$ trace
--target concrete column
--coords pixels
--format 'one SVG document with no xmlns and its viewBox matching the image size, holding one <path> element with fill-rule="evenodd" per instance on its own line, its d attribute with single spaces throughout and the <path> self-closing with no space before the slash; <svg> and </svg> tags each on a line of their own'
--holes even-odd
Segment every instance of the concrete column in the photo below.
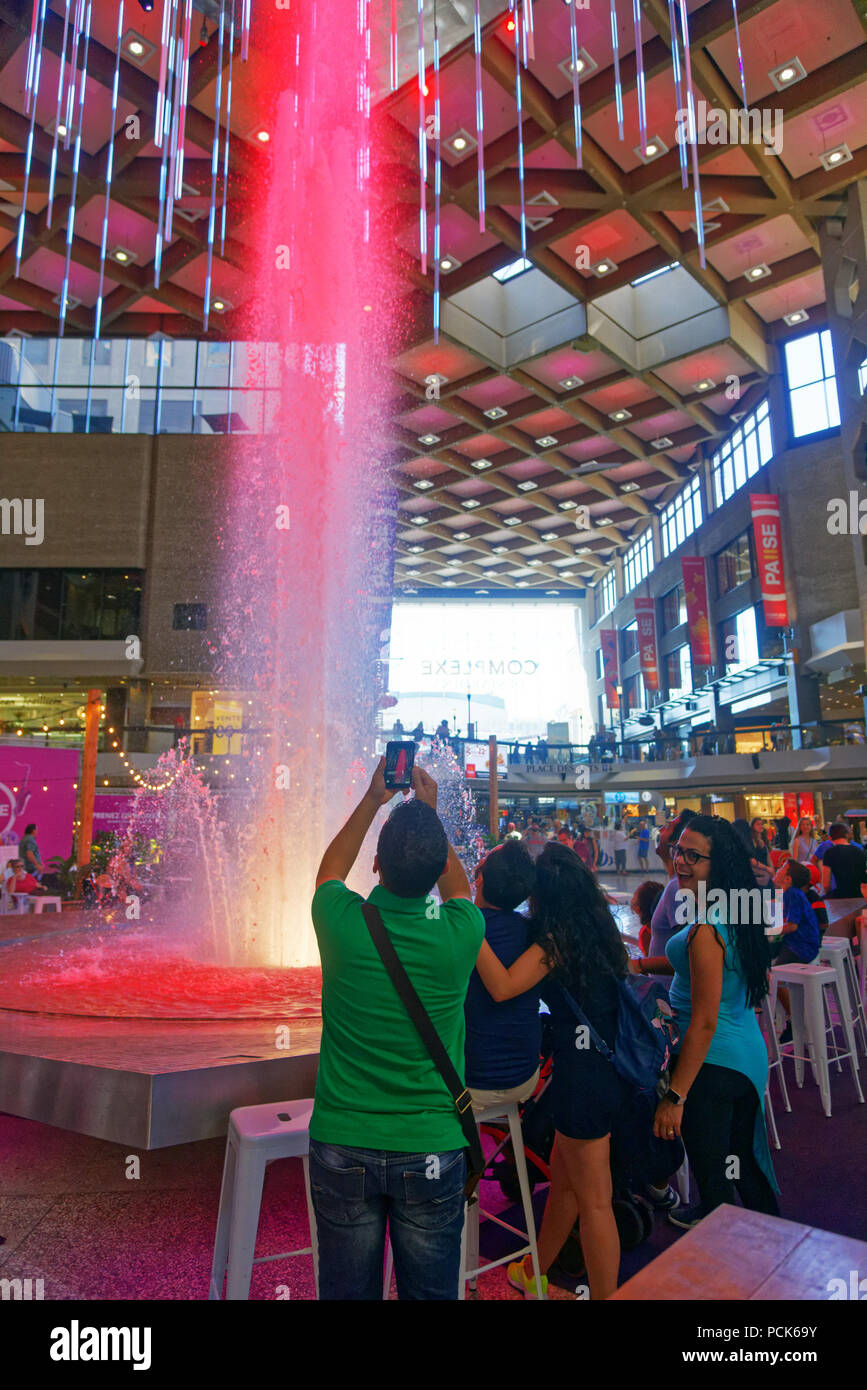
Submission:
<svg viewBox="0 0 867 1390">
<path fill-rule="evenodd" d="M 788 722 L 793 726 L 822 720 L 819 682 L 815 676 L 804 673 L 797 662 L 787 662 L 787 692 L 789 712 Z M 797 729 L 793 728 L 792 745 L 795 750 L 802 747 L 801 735 Z"/>
<path fill-rule="evenodd" d="M 143 680 L 129 682 L 127 688 L 128 692 L 126 716 L 126 727 L 146 725 L 150 721 L 151 698 L 151 683 Z M 126 735 L 126 748 L 129 753 L 141 753 L 148 752 L 148 736 L 146 732 L 131 732 Z"/>
</svg>

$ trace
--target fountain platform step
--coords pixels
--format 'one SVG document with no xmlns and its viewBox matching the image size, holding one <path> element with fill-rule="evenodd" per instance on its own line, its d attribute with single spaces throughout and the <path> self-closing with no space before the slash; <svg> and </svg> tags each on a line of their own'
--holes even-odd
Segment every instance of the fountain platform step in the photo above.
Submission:
<svg viewBox="0 0 867 1390">
<path fill-rule="evenodd" d="M 153 1149 L 225 1135 L 230 1111 L 239 1106 L 312 1096 L 318 1065 L 321 1019 L 291 1018 L 284 1024 L 274 1019 L 202 1020 L 148 1020 L 36 1014 L 0 1009 L 0 1111 L 136 1148 Z"/>
</svg>

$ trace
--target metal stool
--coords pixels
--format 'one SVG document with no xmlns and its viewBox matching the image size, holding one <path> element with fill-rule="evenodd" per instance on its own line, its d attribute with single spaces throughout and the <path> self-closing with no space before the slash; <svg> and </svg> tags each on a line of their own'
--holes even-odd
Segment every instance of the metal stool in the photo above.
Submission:
<svg viewBox="0 0 867 1390">
<path fill-rule="evenodd" d="M 831 1108 L 826 991 L 833 991 L 846 1043 L 846 1050 L 838 1048 L 832 1034 L 831 1057 L 841 1070 L 841 1061 L 847 1058 L 860 1103 L 865 1103 L 859 1080 L 855 1041 L 851 1022 L 841 1000 L 836 971 L 831 966 L 812 964 L 774 966 L 771 971 L 771 1006 L 775 1006 L 778 987 L 785 984 L 790 990 L 793 1037 L 792 1052 L 783 1051 L 783 1055 L 794 1059 L 797 1086 L 803 1086 L 804 1061 L 809 1061 L 819 1088 L 825 1115 L 831 1117 Z M 803 1050 L 805 1042 L 808 1052 Z"/>
<path fill-rule="evenodd" d="M 841 937 L 826 937 L 819 950 L 818 960 L 832 967 L 836 973 L 841 1004 L 847 1011 L 855 1038 L 863 1053 L 867 1056 L 867 1025 L 853 956 L 849 939 Z"/>
</svg>

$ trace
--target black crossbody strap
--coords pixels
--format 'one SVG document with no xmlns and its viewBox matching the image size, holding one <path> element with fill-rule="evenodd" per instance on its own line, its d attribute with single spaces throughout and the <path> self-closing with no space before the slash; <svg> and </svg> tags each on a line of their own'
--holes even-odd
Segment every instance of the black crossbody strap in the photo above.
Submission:
<svg viewBox="0 0 867 1390">
<path fill-rule="evenodd" d="M 397 954 L 378 909 L 370 903 L 362 903 L 362 912 L 371 937 L 389 976 L 439 1073 L 451 1094 L 469 1149 L 467 1182 L 465 1190 L 468 1200 L 474 1200 L 473 1193 L 484 1171 L 484 1158 L 469 1091 L 462 1082 L 422 1002 Z"/>
</svg>

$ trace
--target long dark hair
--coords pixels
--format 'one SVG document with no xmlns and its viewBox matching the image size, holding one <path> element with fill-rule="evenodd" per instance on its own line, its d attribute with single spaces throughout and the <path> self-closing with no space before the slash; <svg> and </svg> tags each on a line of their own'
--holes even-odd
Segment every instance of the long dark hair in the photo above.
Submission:
<svg viewBox="0 0 867 1390">
<path fill-rule="evenodd" d="M 710 869 L 707 885 L 708 891 L 722 889 L 730 902 L 732 891 L 756 889 L 756 881 L 750 861 L 750 854 L 738 832 L 738 823 L 731 825 L 723 819 L 700 815 L 690 820 L 687 829 L 708 839 L 710 843 Z M 748 1007 L 757 1008 L 768 993 L 768 972 L 771 961 L 769 944 L 764 930 L 765 924 L 760 908 L 757 920 L 733 923 L 730 928 L 741 973 L 745 979 Z M 748 898 L 751 907 L 755 900 Z"/>
<path fill-rule="evenodd" d="M 536 939 L 545 951 L 549 963 L 580 996 L 601 974 L 620 978 L 626 976 L 628 956 L 622 938 L 602 892 L 593 875 L 576 853 L 558 842 L 548 844 L 536 862 L 536 884 L 530 903 Z"/>
</svg>

